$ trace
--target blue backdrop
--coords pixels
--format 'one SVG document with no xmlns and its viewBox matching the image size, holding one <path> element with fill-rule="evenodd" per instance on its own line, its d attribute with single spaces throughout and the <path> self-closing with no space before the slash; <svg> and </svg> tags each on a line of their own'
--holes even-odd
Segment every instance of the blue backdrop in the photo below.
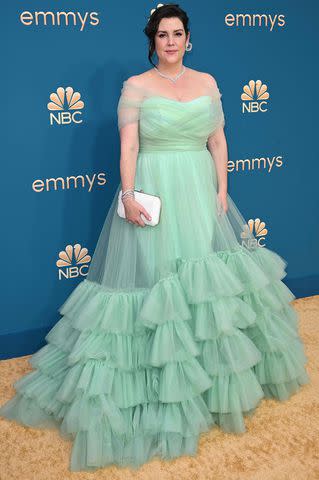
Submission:
<svg viewBox="0 0 319 480">
<path fill-rule="evenodd" d="M 158 2 L 142 0 L 137 2 L 97 1 L 85 2 L 43 1 L 23 2 L 12 0 L 3 6 L 1 41 L 6 46 L 2 56 L 2 183 L 1 194 L 2 216 L 2 245 L 4 274 L 2 278 L 2 314 L 0 337 L 1 359 L 32 353 L 45 343 L 44 336 L 60 317 L 57 309 L 86 274 L 101 229 L 120 178 L 119 167 L 120 145 L 117 127 L 116 108 L 123 80 L 150 68 L 147 57 L 147 39 L 143 30 L 151 11 Z M 225 1 L 185 0 L 179 4 L 190 16 L 192 52 L 185 54 L 184 65 L 211 73 L 216 79 L 221 90 L 226 123 L 225 130 L 229 151 L 229 193 L 245 218 L 256 228 L 261 221 L 260 243 L 277 252 L 288 261 L 287 274 L 284 281 L 298 298 L 319 293 L 318 226 L 318 157 L 316 145 L 317 125 L 315 115 L 318 105 L 317 85 L 318 3 L 313 1 Z M 260 83 L 268 98 L 249 97 L 249 88 Z"/>
</svg>

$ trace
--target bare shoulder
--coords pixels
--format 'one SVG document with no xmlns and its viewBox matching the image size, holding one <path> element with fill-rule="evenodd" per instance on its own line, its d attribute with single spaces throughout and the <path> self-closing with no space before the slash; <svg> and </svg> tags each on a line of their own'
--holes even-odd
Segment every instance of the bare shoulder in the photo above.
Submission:
<svg viewBox="0 0 319 480">
<path fill-rule="evenodd" d="M 210 86 L 217 87 L 217 83 L 214 77 L 210 74 L 205 72 L 201 72 L 203 80 L 207 82 Z"/>
<path fill-rule="evenodd" d="M 124 81 L 128 84 L 138 86 L 140 85 L 139 75 L 133 75 L 129 77 Z"/>
<path fill-rule="evenodd" d="M 151 70 L 146 71 L 139 74 L 133 75 L 127 79 L 127 82 L 133 85 L 143 87 L 149 79 L 151 75 L 150 74 Z"/>
<path fill-rule="evenodd" d="M 215 79 L 211 74 L 204 72 L 200 71 L 187 67 L 190 74 L 191 75 L 193 76 L 194 80 L 196 80 L 200 82 L 204 82 L 207 85 L 212 86 L 216 86 L 217 84 L 216 80 Z"/>
</svg>

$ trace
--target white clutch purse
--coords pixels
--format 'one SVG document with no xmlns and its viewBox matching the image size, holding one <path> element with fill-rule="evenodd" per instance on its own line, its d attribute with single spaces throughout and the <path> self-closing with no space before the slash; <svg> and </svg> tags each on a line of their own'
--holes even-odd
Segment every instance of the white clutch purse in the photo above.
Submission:
<svg viewBox="0 0 319 480">
<path fill-rule="evenodd" d="M 161 200 L 159 196 L 146 193 L 142 190 L 134 190 L 134 196 L 136 200 L 142 205 L 151 216 L 153 218 L 149 221 L 141 212 L 141 218 L 143 219 L 144 223 L 151 226 L 155 226 L 159 223 L 160 219 L 161 209 Z M 120 217 L 125 218 L 125 211 L 123 202 L 121 197 L 122 193 L 121 189 L 118 195 L 118 203 L 117 212 Z"/>
</svg>

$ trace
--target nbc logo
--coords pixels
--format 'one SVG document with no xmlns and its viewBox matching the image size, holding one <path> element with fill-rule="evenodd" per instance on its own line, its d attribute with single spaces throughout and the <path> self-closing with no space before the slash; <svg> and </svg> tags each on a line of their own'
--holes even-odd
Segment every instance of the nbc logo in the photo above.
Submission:
<svg viewBox="0 0 319 480">
<path fill-rule="evenodd" d="M 74 92 L 73 87 L 67 87 L 65 90 L 63 87 L 59 87 L 55 93 L 51 93 L 50 98 L 51 101 L 47 104 L 47 107 L 50 112 L 50 123 L 52 126 L 54 122 L 59 125 L 63 125 L 72 123 L 82 123 L 83 120 L 81 118 L 82 113 L 81 111 L 84 107 L 84 103 L 81 99 L 81 96 L 79 92 Z"/>
<path fill-rule="evenodd" d="M 70 245 L 66 246 L 65 250 L 59 252 L 59 258 L 56 262 L 57 267 L 59 267 L 58 273 L 59 275 L 59 281 L 63 278 L 69 279 L 70 278 L 75 278 L 79 276 L 86 276 L 88 268 L 89 268 L 88 264 L 91 260 L 91 256 L 87 254 L 89 253 L 87 248 L 82 248 L 80 244 L 75 244 L 74 246 Z"/>
<path fill-rule="evenodd" d="M 263 84 L 260 80 L 255 81 L 251 79 L 248 84 L 244 85 L 243 89 L 243 93 L 241 95 L 241 100 L 243 100 L 242 107 L 242 113 L 248 112 L 250 113 L 263 112 L 267 111 L 267 101 L 265 101 L 269 99 L 269 93 L 267 90 L 267 85 Z"/>
<path fill-rule="evenodd" d="M 255 248 L 257 245 L 261 247 L 265 246 L 264 240 L 266 235 L 267 235 L 268 231 L 265 227 L 265 222 L 263 222 L 258 218 L 254 219 L 256 220 L 251 219 L 243 226 L 243 230 L 241 234 L 242 241 L 242 245 L 248 248 Z"/>
</svg>

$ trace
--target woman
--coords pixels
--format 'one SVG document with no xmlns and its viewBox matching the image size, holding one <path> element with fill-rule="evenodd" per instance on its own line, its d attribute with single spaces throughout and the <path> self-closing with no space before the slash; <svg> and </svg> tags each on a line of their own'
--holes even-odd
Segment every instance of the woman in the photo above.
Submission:
<svg viewBox="0 0 319 480">
<path fill-rule="evenodd" d="M 258 246 L 244 219 L 227 192 L 227 146 L 224 134 L 224 116 L 219 89 L 213 76 L 183 66 L 184 55 L 191 47 L 187 15 L 177 4 L 159 5 L 150 16 L 145 32 L 149 39 L 149 60 L 156 50 L 159 62 L 149 70 L 124 81 L 118 106 L 118 120 L 121 142 L 121 179 L 99 238 L 87 278 L 78 285 L 59 310 L 63 317 L 46 336 L 47 344 L 32 356 L 30 361 L 35 370 L 16 382 L 17 394 L 0 411 L 2 415 L 31 426 L 57 426 L 66 438 L 74 439 L 70 470 L 90 470 L 110 464 L 138 466 L 157 455 L 166 459 L 196 452 L 199 434 L 215 426 L 229 432 L 245 432 L 244 415 L 253 413 L 264 396 L 284 401 L 309 380 L 305 367 L 306 359 L 298 330 L 298 317 L 289 302 L 295 297 L 282 281 L 287 263 L 275 252 Z M 149 224 L 151 215 L 135 197 L 137 188 L 161 198 L 160 222 L 154 226 Z M 117 213 L 118 194 L 123 200 L 125 219 Z"/>
</svg>

